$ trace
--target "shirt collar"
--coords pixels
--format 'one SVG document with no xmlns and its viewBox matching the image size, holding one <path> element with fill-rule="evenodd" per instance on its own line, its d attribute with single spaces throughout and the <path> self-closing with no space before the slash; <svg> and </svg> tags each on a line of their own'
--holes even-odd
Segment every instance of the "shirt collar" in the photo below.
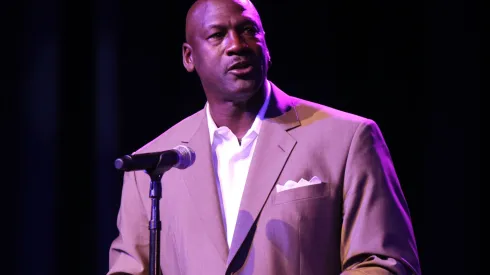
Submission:
<svg viewBox="0 0 490 275">
<path fill-rule="evenodd" d="M 251 127 L 247 132 L 244 137 L 244 138 L 248 136 L 253 132 L 257 135 L 259 134 L 261 126 L 265 116 L 266 111 L 270 101 L 271 87 L 270 83 L 266 78 L 265 83 L 265 87 L 266 97 L 263 104 L 256 117 Z M 215 123 L 210 113 L 209 103 L 206 103 L 206 112 L 211 145 L 213 144 L 214 138 L 214 133 L 219 129 L 224 128 L 228 128 L 224 126 L 219 128 L 218 128 Z"/>
</svg>

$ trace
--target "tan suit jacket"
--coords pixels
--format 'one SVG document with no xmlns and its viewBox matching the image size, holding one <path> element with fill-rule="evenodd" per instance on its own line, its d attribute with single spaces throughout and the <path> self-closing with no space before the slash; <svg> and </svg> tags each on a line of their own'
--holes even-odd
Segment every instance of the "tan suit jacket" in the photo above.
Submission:
<svg viewBox="0 0 490 275">
<path fill-rule="evenodd" d="M 162 224 L 161 241 L 161 269 L 164 275 L 217 275 L 221 274 L 262 275 L 407 274 L 421 274 L 416 245 L 408 208 L 387 147 L 377 124 L 371 120 L 289 96 L 272 84 L 271 101 L 259 136 L 246 183 L 232 244 L 228 249 L 212 162 L 211 148 L 205 108 L 177 124 L 136 152 L 140 153 L 167 150 L 183 143 L 196 151 L 196 162 L 186 170 L 171 169 L 162 176 L 163 191 L 160 206 Z M 121 204 L 117 222 L 120 234 L 110 247 L 110 265 L 108 274 L 148 274 L 149 236 L 148 223 L 150 215 L 149 178 L 143 171 L 125 173 Z M 310 180 L 315 175 L 323 183 L 277 192 L 277 185 L 282 185 L 289 181 Z"/>
</svg>

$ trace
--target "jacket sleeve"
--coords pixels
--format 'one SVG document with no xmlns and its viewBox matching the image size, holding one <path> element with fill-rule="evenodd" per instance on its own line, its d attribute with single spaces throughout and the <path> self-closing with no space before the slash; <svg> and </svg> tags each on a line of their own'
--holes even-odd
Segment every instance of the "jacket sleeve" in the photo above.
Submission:
<svg viewBox="0 0 490 275">
<path fill-rule="evenodd" d="M 141 200 L 141 196 L 138 189 L 135 174 L 135 172 L 125 172 L 123 182 L 121 203 L 117 219 L 117 226 L 119 233 L 117 237 L 112 243 L 109 250 L 109 270 L 107 275 L 124 274 L 139 275 L 148 274 L 149 250 L 149 242 L 148 217 L 145 213 L 145 209 Z"/>
<path fill-rule="evenodd" d="M 367 274 L 421 274 L 417 249 L 408 206 L 397 177 L 389 151 L 378 125 L 373 120 L 367 120 L 359 125 L 353 137 L 346 162 L 343 191 L 344 201 L 341 243 L 342 275 Z"/>
</svg>

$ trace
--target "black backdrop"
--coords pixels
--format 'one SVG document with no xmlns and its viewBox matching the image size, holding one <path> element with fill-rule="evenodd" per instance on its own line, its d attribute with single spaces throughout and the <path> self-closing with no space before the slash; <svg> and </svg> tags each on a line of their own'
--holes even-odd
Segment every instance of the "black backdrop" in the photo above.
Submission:
<svg viewBox="0 0 490 275">
<path fill-rule="evenodd" d="M 184 23 L 189 1 L 146 1 L 120 2 L 113 0 L 84 1 L 25 0 L 4 2 L 0 6 L 2 25 L 1 44 L 2 76 L 0 86 L 2 97 L 2 232 L 2 250 L 8 257 L 0 269 L 4 274 L 104 274 L 107 270 L 108 247 L 116 234 L 116 220 L 121 188 L 121 174 L 114 170 L 113 161 L 117 156 L 131 152 L 152 139 L 175 123 L 204 106 L 205 99 L 196 76 L 185 72 L 181 62 L 181 43 L 184 37 Z M 282 1 L 275 4 L 257 0 L 255 4 L 262 16 L 273 64 L 269 79 L 290 94 L 374 119 L 380 126 L 390 149 L 411 211 L 424 274 L 471 274 L 479 269 L 479 83 L 479 9 L 469 1 L 321 1 Z"/>
</svg>

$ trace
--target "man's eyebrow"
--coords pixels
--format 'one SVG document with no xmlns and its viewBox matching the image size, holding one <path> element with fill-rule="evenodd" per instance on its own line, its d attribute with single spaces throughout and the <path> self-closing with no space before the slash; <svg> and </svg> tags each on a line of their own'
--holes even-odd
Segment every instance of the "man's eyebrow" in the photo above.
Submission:
<svg viewBox="0 0 490 275">
<path fill-rule="evenodd" d="M 212 29 L 216 28 L 217 29 L 222 29 L 227 27 L 223 24 L 221 24 L 211 23 L 213 24 L 209 24 L 205 26 L 205 29 Z"/>
<path fill-rule="evenodd" d="M 226 24 L 212 23 L 211 24 L 205 25 L 205 29 L 212 29 L 216 28 L 217 29 L 223 29 L 227 28 L 227 26 Z M 253 25 L 259 27 L 259 25 L 254 20 L 250 19 L 247 18 L 247 19 L 237 23 L 237 26 Z"/>
</svg>

